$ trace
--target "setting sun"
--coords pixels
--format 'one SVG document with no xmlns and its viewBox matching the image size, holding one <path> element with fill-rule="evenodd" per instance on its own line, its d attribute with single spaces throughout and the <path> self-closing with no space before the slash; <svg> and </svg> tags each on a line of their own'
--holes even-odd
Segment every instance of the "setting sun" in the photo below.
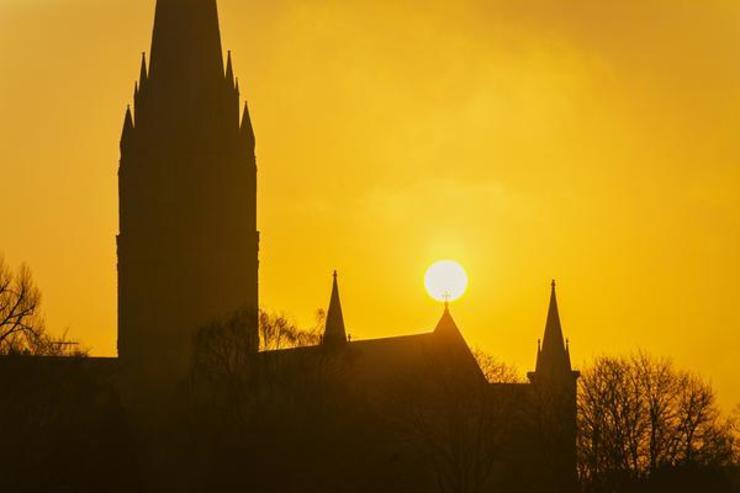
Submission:
<svg viewBox="0 0 740 493">
<path fill-rule="evenodd" d="M 468 283 L 468 278 L 466 272 L 460 264 L 452 260 L 441 260 L 430 266 L 426 272 L 425 277 L 425 286 L 428 293 L 435 300 L 448 302 L 457 300 L 465 293 Z"/>
</svg>

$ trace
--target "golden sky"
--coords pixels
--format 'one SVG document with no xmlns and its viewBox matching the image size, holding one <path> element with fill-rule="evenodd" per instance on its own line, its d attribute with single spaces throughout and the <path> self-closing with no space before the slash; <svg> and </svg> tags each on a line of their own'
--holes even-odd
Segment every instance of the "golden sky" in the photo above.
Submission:
<svg viewBox="0 0 740 493">
<path fill-rule="evenodd" d="M 550 278 L 558 279 L 562 319 L 577 365 L 598 355 L 644 348 L 710 377 L 727 407 L 740 401 L 740 139 L 740 3 L 735 0 L 470 0 L 464 1 L 220 0 L 224 49 L 232 49 L 236 72 L 250 104 L 257 140 L 261 245 L 261 297 L 265 308 L 285 312 L 301 323 L 311 322 L 313 311 L 328 304 L 332 269 L 338 268 L 347 327 L 355 339 L 421 331 L 434 326 L 442 308 L 423 291 L 423 272 L 435 259 L 453 258 L 465 265 L 471 283 L 467 294 L 453 305 L 453 313 L 468 340 L 527 371 L 533 365 L 537 339 L 543 332 Z M 0 250 L 12 265 L 28 261 L 44 294 L 48 324 L 105 356 L 115 353 L 115 252 L 118 144 L 125 107 L 131 100 L 141 52 L 149 50 L 155 0 L 0 0 L 0 164 L 2 195 Z"/>
</svg>

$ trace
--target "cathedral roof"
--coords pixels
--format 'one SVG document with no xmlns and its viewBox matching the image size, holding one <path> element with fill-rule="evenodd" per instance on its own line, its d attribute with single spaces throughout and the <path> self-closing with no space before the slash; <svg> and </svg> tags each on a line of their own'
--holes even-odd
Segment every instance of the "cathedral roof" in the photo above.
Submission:
<svg viewBox="0 0 740 493">
<path fill-rule="evenodd" d="M 282 368 L 294 368 L 297 373 L 305 368 L 334 366 L 335 374 L 363 388 L 381 390 L 387 386 L 394 386 L 404 381 L 417 382 L 451 376 L 466 378 L 475 383 L 486 383 L 478 364 L 456 325 L 447 307 L 435 330 L 431 332 L 374 339 L 349 341 L 338 350 L 330 350 L 324 346 L 310 346 L 263 352 L 261 358 L 265 365 L 278 365 Z"/>
<path fill-rule="evenodd" d="M 480 374 L 480 368 L 469 346 L 453 318 L 449 307 L 449 303 L 445 303 L 444 311 L 434 331 L 435 336 L 440 340 L 441 344 L 446 350 L 451 351 L 458 363 L 462 366 L 471 368 L 475 367 Z"/>
</svg>

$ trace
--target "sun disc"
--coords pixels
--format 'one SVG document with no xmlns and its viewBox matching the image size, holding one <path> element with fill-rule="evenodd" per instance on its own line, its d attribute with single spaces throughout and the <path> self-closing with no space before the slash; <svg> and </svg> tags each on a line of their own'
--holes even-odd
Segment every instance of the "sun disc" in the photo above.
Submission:
<svg viewBox="0 0 740 493">
<path fill-rule="evenodd" d="M 454 301 L 462 297 L 467 288 L 468 282 L 468 278 L 465 271 L 459 263 L 452 260 L 441 260 L 433 264 L 427 269 L 424 280 L 426 289 L 429 295 L 435 300 L 449 302 Z"/>
</svg>

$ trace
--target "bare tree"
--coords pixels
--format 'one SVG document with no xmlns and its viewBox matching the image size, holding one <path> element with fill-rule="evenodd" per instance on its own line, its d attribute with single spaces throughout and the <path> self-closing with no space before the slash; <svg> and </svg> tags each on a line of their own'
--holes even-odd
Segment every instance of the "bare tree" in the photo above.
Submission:
<svg viewBox="0 0 740 493">
<path fill-rule="evenodd" d="M 35 285 L 29 267 L 23 263 L 15 272 L 6 263 L 0 255 L 0 355 L 70 356 L 78 357 L 87 355 L 87 351 L 76 343 L 67 339 L 66 333 L 60 338 L 53 338 L 47 333 L 44 318 L 40 308 L 42 297 L 39 288 Z"/>
<path fill-rule="evenodd" d="M 523 383 L 523 380 L 517 368 L 502 361 L 501 361 L 491 354 L 479 348 L 474 348 L 473 354 L 477 361 L 483 374 L 489 383 Z"/>
<path fill-rule="evenodd" d="M 196 446 L 199 467 L 203 467 L 210 487 L 222 480 L 233 481 L 250 491 L 265 483 L 280 485 L 282 471 L 289 467 L 308 483 L 331 473 L 315 463 L 332 462 L 328 457 L 356 449 L 356 444 L 347 445 L 361 433 L 362 417 L 368 406 L 356 404 L 345 390 L 345 383 L 341 376 L 343 357 L 314 348 L 303 352 L 283 352 L 275 350 L 318 343 L 317 329 L 300 330 L 285 317 L 260 312 L 260 337 L 263 351 L 259 353 L 257 341 L 250 339 L 248 329 L 253 318 L 240 313 L 200 329 L 195 337 L 193 366 L 185 389 L 183 410 L 190 438 Z M 308 442 L 316 453 L 308 457 L 303 455 Z M 235 490 L 234 482 L 216 489 Z M 319 317 L 316 326 L 324 324 Z M 246 469 L 254 474 L 242 474 Z M 238 478 L 232 472 L 238 469 Z M 355 410 L 348 413 L 347 406 Z"/>
<path fill-rule="evenodd" d="M 719 468 L 733 464 L 735 443 L 734 424 L 731 418 L 723 419 L 720 414 L 714 392 L 710 385 L 696 375 L 675 369 L 669 360 L 652 358 L 643 352 L 628 358 L 602 357 L 597 359 L 592 366 L 582 373 L 578 398 L 578 433 L 579 471 L 585 482 L 595 490 L 615 488 L 627 491 L 627 485 L 648 481 L 658 472 L 682 467 Z"/>
<path fill-rule="evenodd" d="M 294 347 L 315 345 L 320 342 L 325 322 L 325 312 L 322 310 L 317 310 L 314 325 L 306 329 L 300 328 L 283 314 L 268 313 L 260 310 L 259 321 L 260 349 L 264 351 L 271 350 L 284 349 Z"/>
<path fill-rule="evenodd" d="M 203 376 L 211 377 L 215 372 L 229 377 L 241 374 L 252 356 L 257 350 L 257 341 L 249 334 L 249 324 L 252 319 L 248 312 L 238 312 L 224 321 L 211 324 L 198 331 L 194 342 L 196 350 L 193 364 L 195 371 L 202 372 Z"/>
<path fill-rule="evenodd" d="M 399 372 L 395 377 L 397 385 L 380 400 L 382 409 L 393 408 L 397 411 L 390 420 L 399 432 L 405 444 L 425 463 L 436 482 L 435 491 L 442 492 L 471 493 L 490 490 L 496 480 L 494 470 L 507 445 L 506 432 L 513 423 L 505 421 L 512 409 L 494 393 L 492 386 L 478 375 L 449 363 L 455 355 L 443 352 L 438 354 L 429 354 L 419 368 L 414 368 Z M 479 350 L 476 355 L 481 366 L 485 365 L 484 374 L 497 381 L 514 379 L 515 371 Z"/>
<path fill-rule="evenodd" d="M 7 354 L 13 352 L 29 352 L 33 350 L 44 333 L 44 321 L 39 310 L 41 295 L 39 290 L 32 281 L 30 270 L 27 266 L 23 265 L 14 273 L 0 256 L 0 353 Z"/>
<path fill-rule="evenodd" d="M 733 410 L 729 419 L 730 431 L 734 440 L 733 441 L 733 460 L 736 465 L 740 464 L 740 404 L 737 404 Z"/>
<path fill-rule="evenodd" d="M 39 288 L 35 285 L 29 268 L 24 263 L 14 272 L 6 263 L 0 255 L 0 355 L 16 354 L 21 355 L 72 356 L 80 356 L 86 353 L 64 337 L 57 340 L 51 338 L 46 331 L 44 318 L 40 309 L 42 296 Z"/>
<path fill-rule="evenodd" d="M 666 359 L 655 359 L 642 352 L 635 356 L 631 361 L 636 377 L 640 383 L 645 409 L 647 422 L 645 423 L 648 435 L 646 446 L 648 472 L 655 472 L 661 465 L 673 462 L 675 455 L 675 422 L 677 418 L 677 406 L 676 400 L 679 390 L 680 381 L 676 377 L 671 362 Z"/>
</svg>

